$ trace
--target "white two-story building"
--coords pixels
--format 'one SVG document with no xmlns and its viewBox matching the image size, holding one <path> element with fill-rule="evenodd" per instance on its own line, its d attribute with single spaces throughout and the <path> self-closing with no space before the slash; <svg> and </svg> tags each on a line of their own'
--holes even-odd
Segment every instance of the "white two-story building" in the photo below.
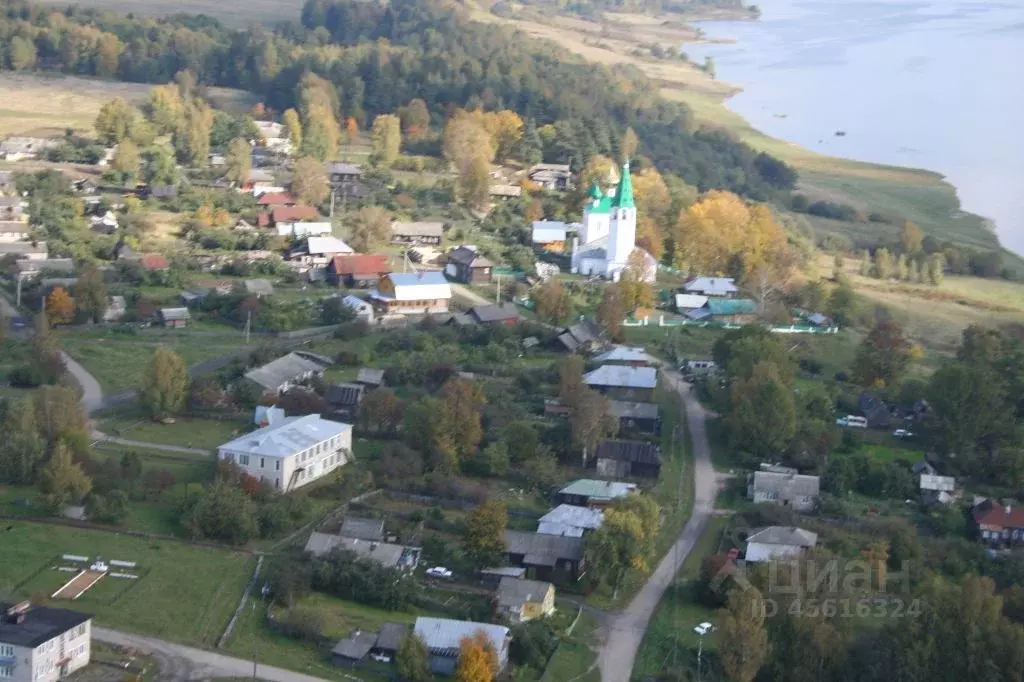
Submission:
<svg viewBox="0 0 1024 682">
<path fill-rule="evenodd" d="M 330 473 L 350 460 L 352 449 L 352 425 L 326 420 L 315 414 L 301 417 L 292 417 L 237 438 L 218 447 L 219 459 L 232 461 L 248 474 L 283 492 L 294 490 Z"/>
<path fill-rule="evenodd" d="M 0 603 L 0 680 L 18 682 L 56 682 L 88 664 L 90 659 L 91 615 L 69 610 L 32 605 L 28 601 L 17 604 Z"/>
</svg>

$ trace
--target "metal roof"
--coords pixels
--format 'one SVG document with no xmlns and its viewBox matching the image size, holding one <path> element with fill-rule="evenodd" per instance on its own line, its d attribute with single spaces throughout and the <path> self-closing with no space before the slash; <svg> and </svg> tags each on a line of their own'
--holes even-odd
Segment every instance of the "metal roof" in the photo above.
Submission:
<svg viewBox="0 0 1024 682">
<path fill-rule="evenodd" d="M 394 300 L 402 301 L 407 300 L 450 299 L 452 295 L 451 288 L 447 280 L 441 272 L 432 271 L 417 273 L 393 273 L 386 275 L 383 279 L 390 279 L 394 286 Z M 383 299 L 391 298 L 383 294 L 379 290 L 370 295 Z"/>
<path fill-rule="evenodd" d="M 567 237 L 567 227 L 565 222 L 561 221 L 534 221 L 532 224 L 532 243 L 545 243 L 550 242 L 565 241 Z"/>
<path fill-rule="evenodd" d="M 607 481 L 591 479 L 579 479 L 560 490 L 560 494 L 586 497 L 604 500 L 610 500 L 625 496 L 636 490 L 636 484 L 616 481 Z"/>
<path fill-rule="evenodd" d="M 249 371 L 245 374 L 246 378 L 267 389 L 276 389 L 286 383 L 311 373 L 323 372 L 324 364 L 292 352 L 260 367 Z"/>
<path fill-rule="evenodd" d="M 332 236 L 310 236 L 307 241 L 307 253 L 311 255 L 318 254 L 334 254 L 343 253 L 350 254 L 355 253 L 354 249 L 342 240 Z"/>
<path fill-rule="evenodd" d="M 165 320 L 173 321 L 178 320 L 190 320 L 191 316 L 190 311 L 186 308 L 163 308 L 159 310 L 160 317 Z"/>
<path fill-rule="evenodd" d="M 627 388 L 635 388 L 654 389 L 657 384 L 657 370 L 652 367 L 636 367 L 613 365 L 605 365 L 584 375 L 583 380 L 585 384 L 593 386 L 603 386 Z"/>
<path fill-rule="evenodd" d="M 722 277 L 714 277 L 700 276 L 692 279 L 685 284 L 683 288 L 687 293 L 695 293 L 722 296 L 738 292 L 734 278 Z"/>
<path fill-rule="evenodd" d="M 930 491 L 936 491 L 951 492 L 955 490 L 955 478 L 948 476 L 921 474 L 919 486 L 921 490 Z"/>
<path fill-rule="evenodd" d="M 654 403 L 617 401 L 611 401 L 611 414 L 616 417 L 621 419 L 625 418 L 640 419 L 657 419 L 659 414 L 659 406 Z"/>
<path fill-rule="evenodd" d="M 785 545 L 805 547 L 815 547 L 817 540 L 817 534 L 813 532 L 796 527 L 770 526 L 754 533 L 747 538 L 748 543 L 755 543 L 777 545 Z"/>
<path fill-rule="evenodd" d="M 352 425 L 326 420 L 314 414 L 300 417 L 291 417 L 235 439 L 220 446 L 218 450 L 224 450 L 271 457 L 288 457 L 343 433 L 351 431 Z"/>
<path fill-rule="evenodd" d="M 620 346 L 614 348 L 595 357 L 593 360 L 600 363 L 607 362 L 644 362 L 651 363 L 656 360 L 647 353 L 643 347 L 628 347 Z"/>
<path fill-rule="evenodd" d="M 695 294 L 676 294 L 675 299 L 675 305 L 677 309 L 695 309 L 702 308 L 708 301 L 708 296 Z"/>
<path fill-rule="evenodd" d="M 522 567 L 494 567 L 480 570 L 482 575 L 501 576 L 519 578 L 525 575 L 526 569 Z"/>
<path fill-rule="evenodd" d="M 361 175 L 361 167 L 355 164 L 340 162 L 331 162 L 326 164 L 328 173 L 334 174 L 353 175 Z"/>
<path fill-rule="evenodd" d="M 756 302 L 750 299 L 723 299 L 709 298 L 706 306 L 712 315 L 741 315 L 754 314 L 758 311 Z"/>
<path fill-rule="evenodd" d="M 561 504 L 542 516 L 539 522 L 537 533 L 551 535 L 560 535 L 574 537 L 582 537 L 584 530 L 593 530 L 599 528 L 603 525 L 604 515 L 602 511 L 580 506 Z"/>
<path fill-rule="evenodd" d="M 499 661 L 503 658 L 501 654 L 506 648 L 510 632 L 508 627 L 478 622 L 429 617 L 417 617 L 414 628 L 414 633 L 423 639 L 431 653 L 444 656 L 457 656 L 461 640 L 472 635 L 481 630 L 491 642 L 499 656 Z"/>
<path fill-rule="evenodd" d="M 447 255 L 448 260 L 468 267 L 475 268 L 494 267 L 494 263 L 485 257 L 481 255 L 480 251 L 474 246 L 463 245 L 449 251 Z"/>
<path fill-rule="evenodd" d="M 402 641 L 408 633 L 410 626 L 404 623 L 400 623 L 386 622 L 381 625 L 375 646 L 375 648 L 390 651 L 397 651 Z"/>
</svg>

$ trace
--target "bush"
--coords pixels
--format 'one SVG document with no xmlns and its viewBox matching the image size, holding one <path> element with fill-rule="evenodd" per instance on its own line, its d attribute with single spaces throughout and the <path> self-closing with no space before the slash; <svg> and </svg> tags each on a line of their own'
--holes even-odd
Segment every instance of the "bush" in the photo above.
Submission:
<svg viewBox="0 0 1024 682">
<path fill-rule="evenodd" d="M 276 620 L 280 632 L 286 636 L 307 641 L 318 642 L 323 631 L 325 622 L 324 615 L 316 609 L 301 607 L 292 607 L 277 615 Z"/>
<path fill-rule="evenodd" d="M 387 568 L 372 560 L 360 558 L 352 552 L 337 550 L 324 557 L 314 558 L 312 568 L 312 588 L 335 596 L 390 610 L 406 610 L 418 595 L 418 585 L 411 574 L 397 569 Z"/>
</svg>

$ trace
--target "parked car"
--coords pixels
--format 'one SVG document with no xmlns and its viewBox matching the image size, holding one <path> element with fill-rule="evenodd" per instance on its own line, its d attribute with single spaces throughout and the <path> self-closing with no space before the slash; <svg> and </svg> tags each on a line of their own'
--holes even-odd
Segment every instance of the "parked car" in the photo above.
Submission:
<svg viewBox="0 0 1024 682">
<path fill-rule="evenodd" d="M 695 633 L 701 636 L 708 634 L 714 630 L 714 626 L 709 622 L 703 622 L 694 628 Z"/>
<path fill-rule="evenodd" d="M 734 548 L 730 549 L 728 553 L 728 558 L 734 561 L 738 559 L 740 550 L 734 547 Z"/>
<path fill-rule="evenodd" d="M 835 422 L 837 426 L 848 426 L 848 422 L 846 418 L 844 417 L 840 417 L 842 418 L 837 418 Z"/>
<path fill-rule="evenodd" d="M 900 438 L 906 438 L 913 437 L 914 433 L 908 430 L 904 429 L 897 429 L 892 433 L 893 437 Z"/>
<path fill-rule="evenodd" d="M 453 572 L 445 567 L 441 566 L 438 566 L 427 569 L 426 574 L 431 577 L 445 579 L 451 579 L 453 576 Z"/>
<path fill-rule="evenodd" d="M 372 660 L 381 663 L 391 663 L 391 657 L 385 654 L 381 653 L 372 653 L 370 656 Z"/>
</svg>

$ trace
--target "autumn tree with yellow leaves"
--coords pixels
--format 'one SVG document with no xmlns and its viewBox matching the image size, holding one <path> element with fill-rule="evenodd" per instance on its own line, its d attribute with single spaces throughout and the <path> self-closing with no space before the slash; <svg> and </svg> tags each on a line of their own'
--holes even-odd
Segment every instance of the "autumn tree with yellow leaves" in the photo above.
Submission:
<svg viewBox="0 0 1024 682">
<path fill-rule="evenodd" d="M 458 662 L 455 673 L 455 677 L 458 682 L 492 682 L 497 674 L 499 666 L 499 660 L 496 650 L 484 631 L 478 630 L 471 636 L 465 637 L 460 641 Z"/>
<path fill-rule="evenodd" d="M 726 275 L 734 277 L 758 293 L 763 302 L 789 275 L 794 264 L 787 246 L 786 236 L 769 207 L 763 204 L 748 204 L 736 195 L 722 191 L 710 191 L 680 215 L 675 229 L 673 263 L 677 268 L 707 275 Z"/>
<path fill-rule="evenodd" d="M 636 495 L 616 500 L 605 511 L 604 524 L 594 534 L 587 546 L 588 560 L 598 579 L 614 585 L 627 570 L 647 571 L 656 549 L 655 545 L 661 521 L 660 509 L 654 499 L 645 495 Z"/>
<path fill-rule="evenodd" d="M 449 121 L 445 128 L 443 144 L 444 157 L 456 168 L 458 193 L 461 201 L 471 208 L 481 209 L 487 206 L 489 195 L 489 171 L 496 154 L 496 148 L 492 136 L 484 126 L 480 112 L 467 112 L 460 109 Z"/>
</svg>

